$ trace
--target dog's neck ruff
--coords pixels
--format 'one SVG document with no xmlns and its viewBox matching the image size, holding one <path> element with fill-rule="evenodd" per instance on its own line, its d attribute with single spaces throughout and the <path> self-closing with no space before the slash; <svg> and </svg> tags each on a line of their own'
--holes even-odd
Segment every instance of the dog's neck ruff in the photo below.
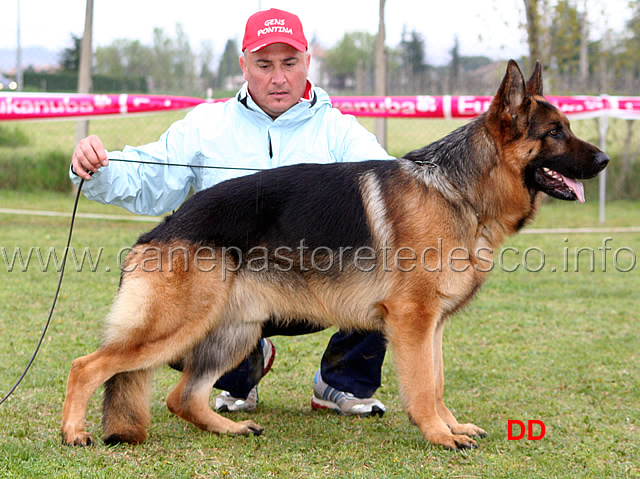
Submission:
<svg viewBox="0 0 640 479">
<path fill-rule="evenodd" d="M 450 199 L 464 202 L 469 207 L 476 217 L 478 224 L 478 228 L 482 227 L 483 223 L 482 218 L 480 214 L 474 205 L 460 189 L 455 187 L 451 182 L 447 182 L 447 186 L 446 190 L 450 192 L 455 191 L 455 196 Z M 439 166 L 435 161 L 430 159 L 428 160 L 409 160 L 425 170 L 424 172 L 435 173 Z M 446 192 L 441 189 L 439 190 L 443 193 Z"/>
<path fill-rule="evenodd" d="M 427 168 L 432 169 L 432 170 L 437 168 L 439 166 L 434 161 L 430 160 L 412 160 L 414 163 Z"/>
</svg>

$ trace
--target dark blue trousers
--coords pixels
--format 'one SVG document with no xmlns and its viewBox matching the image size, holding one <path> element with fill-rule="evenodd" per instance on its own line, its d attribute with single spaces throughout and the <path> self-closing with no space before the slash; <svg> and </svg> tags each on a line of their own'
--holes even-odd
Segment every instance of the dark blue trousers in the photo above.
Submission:
<svg viewBox="0 0 640 479">
<path fill-rule="evenodd" d="M 354 331 L 346 332 L 339 331 L 332 336 L 321 361 L 321 372 L 323 380 L 331 386 L 341 391 L 349 392 L 360 398 L 371 398 L 381 383 L 381 369 L 386 351 L 386 341 L 382 333 Z M 264 361 L 262 348 L 259 343 L 245 360 L 236 368 L 222 376 L 213 387 L 228 391 L 233 397 L 246 398 L 253 387 L 258 384 L 263 374 Z M 263 329 L 263 337 L 282 335 L 288 336 L 313 333 L 323 329 L 305 324 L 283 327 L 267 322 Z"/>
</svg>

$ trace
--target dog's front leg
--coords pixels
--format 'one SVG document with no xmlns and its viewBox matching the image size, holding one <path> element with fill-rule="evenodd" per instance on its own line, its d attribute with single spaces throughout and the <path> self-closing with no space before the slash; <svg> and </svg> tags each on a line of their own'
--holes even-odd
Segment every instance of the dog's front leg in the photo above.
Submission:
<svg viewBox="0 0 640 479">
<path fill-rule="evenodd" d="M 476 437 L 484 437 L 488 434 L 482 429 L 472 424 L 460 424 L 446 406 L 444 402 L 444 378 L 443 355 L 442 345 L 445 319 L 440 319 L 437 324 L 434 339 L 434 362 L 436 382 L 436 406 L 438 414 L 441 418 L 449 427 L 454 434 L 461 434 Z"/>
<path fill-rule="evenodd" d="M 440 316 L 436 309 L 406 298 L 398 299 L 383 305 L 387 312 L 386 318 L 398 376 L 409 417 L 418 427 L 425 438 L 432 443 L 450 449 L 468 448 L 477 447 L 477 443 L 466 435 L 453 433 L 438 413 L 436 398 L 436 365 L 435 361 L 436 351 L 434 347 L 438 321 Z"/>
</svg>

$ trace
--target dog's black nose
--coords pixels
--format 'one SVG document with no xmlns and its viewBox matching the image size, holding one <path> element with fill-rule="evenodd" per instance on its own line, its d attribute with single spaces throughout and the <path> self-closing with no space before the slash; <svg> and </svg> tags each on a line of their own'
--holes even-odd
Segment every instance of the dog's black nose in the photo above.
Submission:
<svg viewBox="0 0 640 479">
<path fill-rule="evenodd" d="M 595 162 L 598 166 L 600 169 L 604 169 L 606 167 L 610 160 L 609 156 L 606 153 L 602 152 L 598 152 L 595 157 Z"/>
</svg>

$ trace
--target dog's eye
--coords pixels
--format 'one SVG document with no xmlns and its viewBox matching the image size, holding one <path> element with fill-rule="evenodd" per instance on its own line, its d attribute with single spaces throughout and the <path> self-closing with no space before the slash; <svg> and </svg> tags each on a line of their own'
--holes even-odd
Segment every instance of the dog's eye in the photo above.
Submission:
<svg viewBox="0 0 640 479">
<path fill-rule="evenodd" d="M 557 128 L 556 130 L 555 128 L 551 130 L 548 133 L 549 136 L 554 137 L 558 136 L 559 132 Z"/>
</svg>

